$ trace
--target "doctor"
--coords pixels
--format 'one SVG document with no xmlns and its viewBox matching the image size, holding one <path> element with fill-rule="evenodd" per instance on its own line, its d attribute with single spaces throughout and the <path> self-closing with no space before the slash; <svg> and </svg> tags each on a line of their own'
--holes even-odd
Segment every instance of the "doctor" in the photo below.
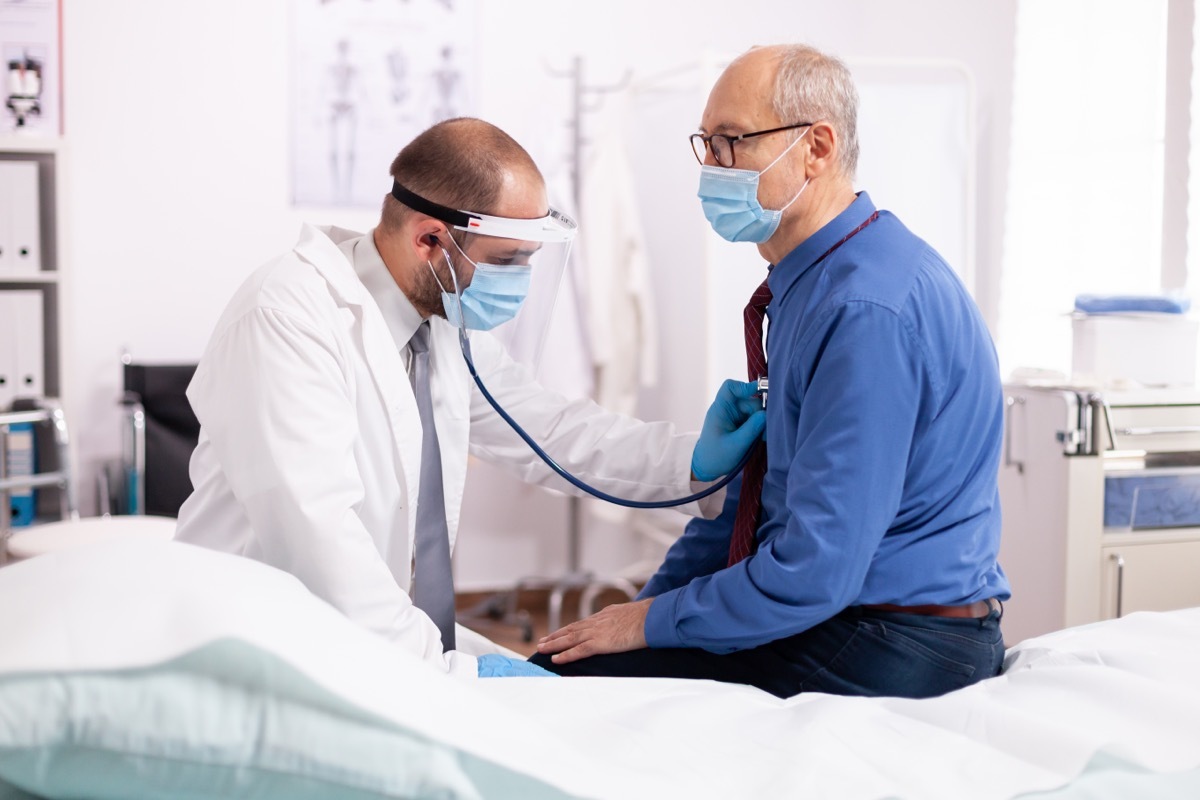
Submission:
<svg viewBox="0 0 1200 800">
<path fill-rule="evenodd" d="M 349 618 L 448 672 L 473 676 L 544 673 L 533 665 L 491 654 L 478 658 L 454 649 L 453 597 L 449 554 L 456 534 L 469 453 L 505 467 L 528 482 L 569 490 L 487 405 L 470 377 L 459 347 L 459 323 L 477 331 L 470 339 L 475 366 L 492 394 L 561 465 L 604 490 L 638 500 L 664 500 L 695 492 L 695 474 L 707 480 L 733 469 L 764 427 L 749 385 L 728 381 L 708 415 L 701 436 L 679 434 L 665 423 L 645 423 L 607 412 L 588 400 L 568 400 L 545 391 L 484 331 L 514 316 L 521 304 L 538 258 L 573 237 L 575 223 L 549 209 L 543 177 L 526 151 L 503 131 L 481 120 L 462 118 L 436 124 L 405 146 L 391 165 L 392 191 L 384 200 L 380 223 L 368 233 L 305 226 L 295 248 L 258 269 L 236 292 L 215 328 L 187 394 L 202 429 L 189 469 L 195 490 L 180 510 L 177 539 L 250 557 L 288 571 Z M 718 493 L 691 510 L 715 514 L 723 498 Z"/>
</svg>

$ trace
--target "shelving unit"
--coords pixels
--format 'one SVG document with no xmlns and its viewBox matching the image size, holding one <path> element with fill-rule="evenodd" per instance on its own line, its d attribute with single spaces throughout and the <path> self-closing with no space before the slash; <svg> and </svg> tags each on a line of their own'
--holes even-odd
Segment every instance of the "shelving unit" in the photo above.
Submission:
<svg viewBox="0 0 1200 800">
<path fill-rule="evenodd" d="M 0 163 L 23 162 L 36 164 L 38 173 L 38 209 L 40 256 L 40 268 L 35 272 L 0 272 L 0 292 L 26 290 L 37 291 L 42 294 L 42 386 L 34 394 L 62 399 L 64 395 L 61 317 L 62 256 L 61 227 L 62 214 L 60 184 L 63 171 L 64 149 L 62 139 L 39 139 L 10 136 L 0 138 Z M 13 331 L 0 329 L 0 338 L 12 344 Z M 19 384 L 10 394 L 18 396 L 25 394 Z"/>
<path fill-rule="evenodd" d="M 69 393 L 64 349 L 65 343 L 64 281 L 65 271 L 63 178 L 66 170 L 66 144 L 61 138 L 12 135 L 0 135 L 0 166 L 11 164 L 33 164 L 36 168 L 37 203 L 36 208 L 36 239 L 30 247 L 30 266 L 24 266 L 19 257 L 0 261 L 0 413 L 9 411 L 14 400 L 21 399 L 62 409 Z M 11 232 L 14 215 L 23 215 L 22 225 L 30 225 L 29 209 L 19 207 L 25 196 L 11 177 L 0 189 L 0 246 L 25 248 L 27 244 L 12 245 L 16 235 Z M 59 518 L 60 491 L 40 491 L 37 513 L 40 518 Z M 52 443 L 38 439 L 39 452 L 44 447 Z"/>
</svg>

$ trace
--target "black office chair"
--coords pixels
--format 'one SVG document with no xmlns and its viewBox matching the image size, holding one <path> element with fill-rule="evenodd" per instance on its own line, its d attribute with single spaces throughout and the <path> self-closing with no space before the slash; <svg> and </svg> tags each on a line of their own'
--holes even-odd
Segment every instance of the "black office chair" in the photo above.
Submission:
<svg viewBox="0 0 1200 800">
<path fill-rule="evenodd" d="M 102 501 L 108 500 L 105 510 L 114 513 L 177 517 L 180 507 L 193 490 L 188 471 L 190 459 L 198 441 L 200 425 L 186 397 L 186 390 L 196 370 L 196 364 L 135 364 L 126 358 L 123 365 L 124 444 L 121 462 L 105 472 L 106 487 L 101 488 Z"/>
</svg>

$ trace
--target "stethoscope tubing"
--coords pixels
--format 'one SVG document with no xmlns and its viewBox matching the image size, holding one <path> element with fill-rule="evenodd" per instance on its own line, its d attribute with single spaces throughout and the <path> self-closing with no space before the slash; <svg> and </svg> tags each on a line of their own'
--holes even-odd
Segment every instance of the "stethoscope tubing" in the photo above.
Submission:
<svg viewBox="0 0 1200 800">
<path fill-rule="evenodd" d="M 449 269 L 459 312 L 458 337 L 462 354 L 472 377 L 486 400 L 496 412 L 531 449 L 537 455 L 557 474 L 572 485 L 591 496 L 615 505 L 638 509 L 655 509 L 676 507 L 698 501 L 720 491 L 742 471 L 755 449 L 749 448 L 733 471 L 702 491 L 678 499 L 658 501 L 639 501 L 616 497 L 593 487 L 574 476 L 558 464 L 550 455 L 546 453 L 521 425 L 504 410 L 487 389 L 477 371 L 470 352 L 469 340 L 463 321 L 461 292 L 449 253 L 441 248 Z"/>
<path fill-rule="evenodd" d="M 459 332 L 460 347 L 470 373 L 484 397 L 496 412 L 531 449 L 538 456 L 558 475 L 585 493 L 612 504 L 635 509 L 654 509 L 675 507 L 698 501 L 721 490 L 741 472 L 755 449 L 750 447 L 734 470 L 710 486 L 698 492 L 679 499 L 656 501 L 637 501 L 614 496 L 591 486 L 570 473 L 562 467 L 548 454 L 537 443 L 520 424 L 507 413 L 493 397 L 478 374 L 470 353 L 469 339 L 460 327 Z"/>
</svg>

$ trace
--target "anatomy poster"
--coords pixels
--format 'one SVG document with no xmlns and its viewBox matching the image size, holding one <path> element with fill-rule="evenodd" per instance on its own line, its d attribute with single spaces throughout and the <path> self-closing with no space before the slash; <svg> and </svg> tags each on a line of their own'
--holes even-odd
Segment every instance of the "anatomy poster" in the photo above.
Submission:
<svg viewBox="0 0 1200 800">
<path fill-rule="evenodd" d="M 390 187 L 386 171 L 397 152 L 415 135 L 441 119 L 474 114 L 475 48 L 474 0 L 292 0 L 292 199 L 295 206 L 377 207 Z"/>
<path fill-rule="evenodd" d="M 17 133 L 55 137 L 60 134 L 60 88 L 59 25 L 60 9 L 58 0 L 0 0 L 0 65 L 3 69 L 0 96 L 0 134 Z"/>
</svg>

